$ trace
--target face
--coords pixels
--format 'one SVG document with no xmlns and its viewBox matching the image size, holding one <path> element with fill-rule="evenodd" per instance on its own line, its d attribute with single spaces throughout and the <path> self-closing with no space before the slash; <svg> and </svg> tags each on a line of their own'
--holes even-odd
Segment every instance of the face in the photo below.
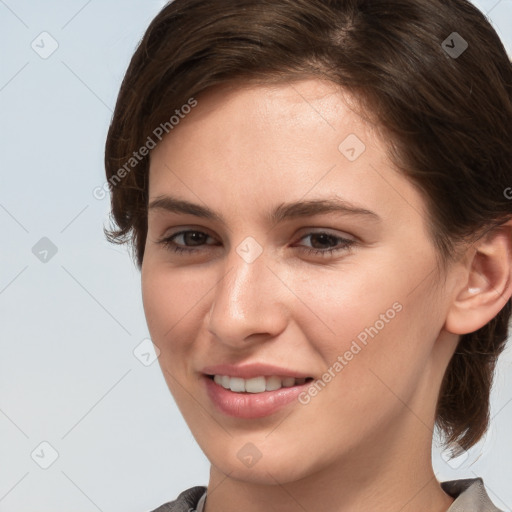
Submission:
<svg viewBox="0 0 512 512">
<path fill-rule="evenodd" d="M 386 141 L 355 112 L 350 96 L 326 81 L 305 80 L 276 86 L 217 87 L 197 98 L 198 104 L 151 153 L 149 188 L 148 233 L 142 269 L 143 303 L 152 340 L 160 350 L 159 361 L 168 386 L 196 440 L 213 465 L 234 478 L 272 484 L 297 480 L 332 466 L 380 460 L 384 450 L 411 452 L 411 443 L 431 440 L 430 424 L 440 383 L 449 355 L 440 345 L 447 302 L 436 268 L 436 253 L 426 228 L 427 213 L 423 199 L 409 181 L 395 169 L 387 156 Z"/>
</svg>

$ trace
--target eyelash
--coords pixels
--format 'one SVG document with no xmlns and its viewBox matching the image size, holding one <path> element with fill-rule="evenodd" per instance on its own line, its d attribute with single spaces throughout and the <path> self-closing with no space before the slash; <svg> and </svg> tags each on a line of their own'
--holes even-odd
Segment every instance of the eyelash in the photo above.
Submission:
<svg viewBox="0 0 512 512">
<path fill-rule="evenodd" d="M 325 249 L 302 248 L 303 251 L 310 255 L 326 257 L 330 256 L 340 251 L 345 251 L 351 248 L 356 242 L 355 240 L 348 239 L 325 232 L 311 232 L 301 237 L 300 240 L 309 237 L 323 235 L 341 244 L 342 246 Z M 162 239 L 158 241 L 158 243 L 178 254 L 185 256 L 185 255 L 195 253 L 202 250 L 195 248 L 186 248 L 176 245 L 174 241 L 176 237 L 190 233 L 201 234 L 211 238 L 214 238 L 204 232 L 197 230 L 184 230 Z"/>
</svg>

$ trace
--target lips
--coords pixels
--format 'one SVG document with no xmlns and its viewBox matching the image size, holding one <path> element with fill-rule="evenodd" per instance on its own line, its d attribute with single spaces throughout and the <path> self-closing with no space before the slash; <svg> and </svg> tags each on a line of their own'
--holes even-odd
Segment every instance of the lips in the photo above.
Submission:
<svg viewBox="0 0 512 512">
<path fill-rule="evenodd" d="M 280 368 L 272 365 L 257 364 L 245 365 L 217 365 L 203 368 L 203 378 L 207 395 L 217 410 L 226 415 L 239 418 L 250 419 L 260 418 L 272 415 L 293 402 L 298 402 L 297 397 L 309 384 L 312 378 L 303 372 Z"/>
</svg>

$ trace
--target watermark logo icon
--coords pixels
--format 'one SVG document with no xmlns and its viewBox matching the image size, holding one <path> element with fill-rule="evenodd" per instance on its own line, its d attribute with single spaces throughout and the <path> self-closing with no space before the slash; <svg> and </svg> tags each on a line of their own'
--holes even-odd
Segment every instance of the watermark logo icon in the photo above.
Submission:
<svg viewBox="0 0 512 512">
<path fill-rule="evenodd" d="M 47 441 L 43 441 L 33 450 L 31 454 L 31 458 L 43 469 L 47 469 L 58 459 L 59 455 L 56 449 Z"/>
<path fill-rule="evenodd" d="M 453 469 L 457 469 L 467 460 L 469 456 L 468 452 L 461 447 L 458 443 L 452 441 L 445 449 L 441 454 L 442 459 Z"/>
<path fill-rule="evenodd" d="M 237 247 L 236 251 L 243 260 L 247 263 L 251 263 L 255 261 L 262 253 L 263 249 L 259 243 L 252 237 L 247 237 Z"/>
<path fill-rule="evenodd" d="M 249 468 L 251 468 L 261 459 L 262 455 L 261 451 L 252 443 L 250 442 L 244 445 L 237 453 L 237 457 L 243 464 Z"/>
<path fill-rule="evenodd" d="M 47 59 L 58 49 L 59 45 L 58 43 L 52 35 L 45 31 L 43 31 L 32 41 L 31 46 L 34 51 L 43 59 Z"/>
<path fill-rule="evenodd" d="M 365 151 L 366 147 L 362 140 L 354 134 L 350 134 L 339 144 L 338 149 L 349 161 L 353 162 Z"/>
<path fill-rule="evenodd" d="M 452 32 L 442 43 L 441 45 L 444 50 L 451 58 L 455 59 L 459 57 L 468 47 L 468 42 L 461 36 L 456 32 Z"/>
<path fill-rule="evenodd" d="M 160 356 L 160 351 L 158 347 L 152 343 L 152 339 L 146 338 L 142 340 L 142 341 L 133 351 L 135 358 L 139 360 L 144 366 L 149 366 Z"/>
<path fill-rule="evenodd" d="M 49 262 L 58 251 L 57 247 L 48 237 L 42 237 L 32 248 L 32 253 L 43 263 Z"/>
</svg>

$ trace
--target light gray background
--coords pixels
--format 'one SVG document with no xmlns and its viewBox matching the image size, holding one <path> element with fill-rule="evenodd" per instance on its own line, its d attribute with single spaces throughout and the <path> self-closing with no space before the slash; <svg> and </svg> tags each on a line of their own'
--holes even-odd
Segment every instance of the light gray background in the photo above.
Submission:
<svg viewBox="0 0 512 512">
<path fill-rule="evenodd" d="M 94 198 L 93 189 L 104 184 L 103 155 L 105 137 L 122 77 L 131 56 L 146 27 L 166 2 L 135 0 L 44 1 L 0 0 L 0 128 L 0 226 L 2 237 L 0 252 L 0 511 L 144 512 L 172 499 L 186 487 L 208 484 L 208 463 L 191 436 L 168 391 L 157 362 L 146 367 L 148 356 L 134 356 L 134 349 L 148 336 L 140 296 L 140 276 L 124 247 L 111 246 L 104 240 L 102 229 L 107 220 L 109 200 Z M 512 348 L 501 357 L 492 398 L 492 427 L 485 439 L 463 459 L 446 463 L 434 446 L 435 467 L 439 480 L 482 476 L 493 501 L 504 510 L 512 511 Z M 488 14 L 512 55 L 512 0 L 482 0 L 476 4 Z M 33 254 L 32 248 L 45 236 L 58 248 L 55 255 L 43 244 Z M 39 55 L 53 46 L 59 44 L 55 52 L 45 59 Z M 146 352 L 143 345 L 137 354 Z"/>
</svg>

